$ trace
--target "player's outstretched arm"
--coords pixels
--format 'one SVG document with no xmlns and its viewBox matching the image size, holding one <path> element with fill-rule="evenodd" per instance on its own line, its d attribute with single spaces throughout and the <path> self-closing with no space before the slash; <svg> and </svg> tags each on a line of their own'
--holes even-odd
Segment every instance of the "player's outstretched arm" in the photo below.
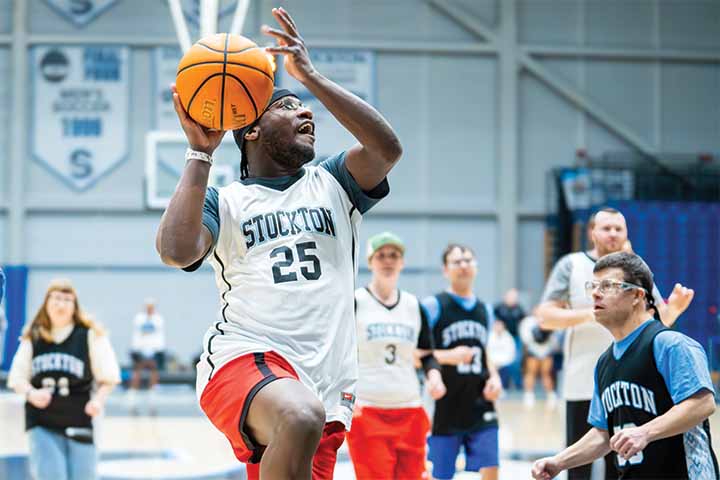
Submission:
<svg viewBox="0 0 720 480">
<path fill-rule="evenodd" d="M 610 452 L 609 441 L 609 436 L 607 431 L 593 427 L 577 442 L 556 455 L 552 457 L 547 457 L 537 460 L 533 465 L 531 472 L 534 479 L 539 480 L 549 480 L 558 475 L 561 471 L 590 463 Z"/>
<path fill-rule="evenodd" d="M 535 315 L 538 317 L 541 328 L 548 330 L 556 330 L 568 328 L 583 323 L 594 321 L 594 316 L 592 310 L 588 308 L 572 310 L 565 307 L 564 302 L 552 300 L 541 303 L 535 310 Z"/>
<path fill-rule="evenodd" d="M 390 125 L 377 110 L 367 103 L 317 72 L 312 64 L 306 47 L 292 18 L 283 8 L 274 8 L 271 13 L 283 29 L 279 30 L 264 26 L 262 32 L 277 39 L 278 46 L 266 49 L 269 53 L 285 55 L 284 65 L 288 73 L 302 83 L 359 142 L 349 149 L 346 156 L 346 165 L 355 180 L 363 190 L 368 191 L 377 186 L 401 157 L 402 149 L 399 139 Z"/>
<path fill-rule="evenodd" d="M 208 229 L 202 225 L 202 214 L 210 167 L 209 163 L 194 159 L 187 162 L 179 182 L 161 219 L 156 238 L 156 248 L 165 264 L 177 267 L 185 267 L 191 265 L 205 254 L 212 244 L 212 237 Z M 174 107 L 189 143 L 191 149 L 211 155 L 221 142 L 224 132 L 207 130 L 191 119 L 181 104 L 175 86 L 172 85 Z"/>
<path fill-rule="evenodd" d="M 704 389 L 674 406 L 664 414 L 641 426 L 622 430 L 614 435 L 610 440 L 610 447 L 625 459 L 629 459 L 647 446 L 650 442 L 687 432 L 713 414 L 716 408 L 713 393 Z"/>
</svg>

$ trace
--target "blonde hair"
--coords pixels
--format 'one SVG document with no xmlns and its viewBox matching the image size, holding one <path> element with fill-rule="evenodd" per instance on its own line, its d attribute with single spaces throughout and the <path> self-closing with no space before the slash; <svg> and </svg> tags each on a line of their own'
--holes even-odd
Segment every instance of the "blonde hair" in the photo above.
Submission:
<svg viewBox="0 0 720 480">
<path fill-rule="evenodd" d="M 96 323 L 80 308 L 76 291 L 69 279 L 54 279 L 50 283 L 46 292 L 44 302 L 30 323 L 26 325 L 23 330 L 21 338 L 33 341 L 37 340 L 41 338 L 48 343 L 53 341 L 51 331 L 52 327 L 50 318 L 47 312 L 47 305 L 49 297 L 52 292 L 60 292 L 74 295 L 74 301 L 73 324 L 82 326 L 89 329 L 93 330 L 97 335 L 101 335 L 105 333 L 104 329 Z"/>
</svg>

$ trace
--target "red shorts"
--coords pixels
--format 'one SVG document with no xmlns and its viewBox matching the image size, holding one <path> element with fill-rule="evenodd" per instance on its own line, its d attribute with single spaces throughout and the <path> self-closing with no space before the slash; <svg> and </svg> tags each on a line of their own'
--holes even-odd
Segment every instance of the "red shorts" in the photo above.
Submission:
<svg viewBox="0 0 720 480">
<path fill-rule="evenodd" d="M 425 467 L 426 451 L 426 438 L 431 425 L 423 407 L 391 409 L 367 407 L 356 407 L 351 429 L 347 438 L 350 455 L 352 459 L 357 479 L 364 480 L 387 478 L 419 480 L 429 478 Z"/>
<path fill-rule="evenodd" d="M 232 446 L 235 456 L 242 462 L 247 463 L 248 479 L 259 478 L 259 464 L 265 446 L 256 444 L 244 430 L 245 420 L 252 400 L 262 387 L 279 378 L 292 378 L 300 381 L 294 370 L 284 358 L 275 352 L 270 351 L 243 355 L 230 361 L 217 372 L 206 386 L 201 396 L 200 406 L 214 426 L 224 434 Z M 313 480 L 332 480 L 337 450 L 345 439 L 345 427 L 339 422 L 333 422 L 325 425 L 320 443 L 313 460 Z"/>
</svg>

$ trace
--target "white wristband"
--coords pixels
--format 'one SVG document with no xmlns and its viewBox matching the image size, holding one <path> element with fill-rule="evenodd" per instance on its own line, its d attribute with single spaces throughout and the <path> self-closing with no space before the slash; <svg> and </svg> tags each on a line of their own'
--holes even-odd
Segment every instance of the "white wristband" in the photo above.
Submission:
<svg viewBox="0 0 720 480">
<path fill-rule="evenodd" d="M 187 148 L 185 155 L 186 162 L 194 159 L 202 161 L 207 163 L 211 165 L 213 164 L 213 160 L 212 156 L 204 152 L 194 150 L 190 148 Z"/>
</svg>

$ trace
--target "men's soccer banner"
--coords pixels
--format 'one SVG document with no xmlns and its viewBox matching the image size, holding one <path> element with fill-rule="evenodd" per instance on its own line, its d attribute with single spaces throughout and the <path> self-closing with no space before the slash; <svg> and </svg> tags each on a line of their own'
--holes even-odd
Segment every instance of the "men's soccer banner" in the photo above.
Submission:
<svg viewBox="0 0 720 480">
<path fill-rule="evenodd" d="M 375 104 L 375 56 L 373 51 L 342 49 L 310 49 L 309 53 L 316 69 L 322 74 L 371 104 Z M 325 158 L 348 148 L 353 145 L 356 141 L 309 91 L 287 73 L 283 66 L 283 58 L 277 56 L 278 71 L 276 75 L 276 84 L 283 88 L 289 88 L 299 95 L 301 100 L 310 107 L 313 113 L 317 140 L 315 145 L 316 159 Z"/>
<path fill-rule="evenodd" d="M 32 150 L 33 158 L 58 176 L 72 188 L 78 191 L 87 190 L 101 177 L 107 174 L 126 159 L 129 146 L 129 120 L 128 116 L 129 94 L 129 48 L 113 46 L 59 46 L 36 46 L 31 50 L 33 119 L 32 124 Z"/>
</svg>

